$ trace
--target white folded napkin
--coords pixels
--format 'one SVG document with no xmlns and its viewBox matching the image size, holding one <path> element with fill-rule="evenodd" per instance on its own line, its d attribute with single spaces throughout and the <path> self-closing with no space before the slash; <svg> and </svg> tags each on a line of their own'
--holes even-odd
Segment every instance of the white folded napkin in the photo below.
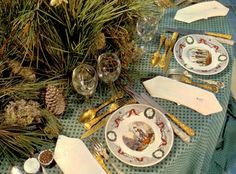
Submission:
<svg viewBox="0 0 236 174">
<path fill-rule="evenodd" d="M 227 7 L 223 6 L 220 2 L 214 1 L 206 1 L 208 2 L 203 2 L 192 5 L 182 9 L 178 10 L 174 18 L 176 20 L 184 22 L 189 23 L 202 19 L 206 19 L 210 17 L 221 16 L 226 16 L 229 10 Z"/>
<path fill-rule="evenodd" d="M 158 76 L 143 82 L 144 86 L 152 97 L 156 97 L 169 100 L 188 107 L 202 114 L 203 115 L 208 115 L 222 111 L 222 107 L 213 93 L 197 87 L 180 82 L 175 80 L 160 76 Z"/>
<path fill-rule="evenodd" d="M 92 155 L 84 143 L 80 139 L 65 137 L 67 136 L 60 135 L 57 140 L 56 147 L 54 153 L 54 158 L 56 162 L 64 174 L 106 174 L 105 172 L 96 160 Z"/>
</svg>

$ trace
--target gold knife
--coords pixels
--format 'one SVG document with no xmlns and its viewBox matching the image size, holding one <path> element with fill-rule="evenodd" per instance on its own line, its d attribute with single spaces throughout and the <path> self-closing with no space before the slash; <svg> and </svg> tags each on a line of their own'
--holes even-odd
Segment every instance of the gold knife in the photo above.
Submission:
<svg viewBox="0 0 236 174">
<path fill-rule="evenodd" d="M 169 47 L 169 49 L 167 53 L 166 58 L 164 69 L 164 71 L 165 73 L 168 69 L 171 59 L 173 55 L 173 48 L 177 40 L 179 34 L 176 32 L 175 32 L 172 34 L 171 43 Z"/>
<path fill-rule="evenodd" d="M 96 124 L 90 129 L 83 133 L 83 134 L 80 138 L 82 139 L 86 138 L 94 133 L 106 125 L 107 122 L 110 117 L 108 116 L 106 116 L 106 117 Z"/>
<path fill-rule="evenodd" d="M 125 105 L 130 104 L 136 103 L 136 100 L 132 99 L 129 99 L 129 100 L 125 102 L 125 104 L 120 105 L 119 103 L 118 106 L 115 110 L 109 111 L 110 113 L 111 114 L 107 113 L 109 115 L 104 115 L 107 116 L 94 125 L 81 136 L 81 139 L 83 139 L 91 135 L 97 131 L 101 128 L 106 125 L 107 122 L 110 117 L 109 116 L 116 110 L 121 107 Z"/>
<path fill-rule="evenodd" d="M 190 34 L 202 34 L 210 36 L 217 37 L 230 40 L 232 39 L 232 35 L 230 34 L 221 33 L 211 32 L 207 32 L 203 30 L 186 29 L 182 28 L 174 28 L 169 27 L 165 28 L 166 31 L 173 32 L 178 32 L 178 33 L 187 35 Z"/>
<path fill-rule="evenodd" d="M 169 117 L 173 122 L 186 132 L 189 136 L 193 136 L 195 135 L 195 131 L 172 114 L 171 114 L 168 112 L 163 108 L 155 101 L 150 97 L 145 94 L 146 93 L 141 93 L 141 97 L 146 101 L 152 106 L 156 108 L 160 111 L 165 115 Z"/>
</svg>

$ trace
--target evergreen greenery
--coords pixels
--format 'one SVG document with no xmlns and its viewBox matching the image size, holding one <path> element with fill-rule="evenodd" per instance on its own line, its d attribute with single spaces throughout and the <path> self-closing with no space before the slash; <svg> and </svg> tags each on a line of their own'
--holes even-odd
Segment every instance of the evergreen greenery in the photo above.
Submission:
<svg viewBox="0 0 236 174">
<path fill-rule="evenodd" d="M 43 106 L 42 94 L 47 84 L 53 84 L 65 88 L 68 92 L 71 88 L 71 75 L 74 68 L 81 63 L 85 63 L 96 66 L 97 58 L 101 53 L 108 51 L 117 52 L 121 60 L 123 68 L 120 81 L 126 81 L 128 78 L 127 74 L 129 63 L 133 62 L 136 58 L 134 54 L 134 44 L 132 41 L 136 18 L 140 15 L 140 10 L 144 3 L 150 3 L 151 0 L 144 1 L 132 0 L 68 0 L 68 4 L 64 1 L 56 6 L 50 6 L 50 0 L 0 0 L 0 97 L 1 103 L 0 110 L 0 114 L 4 116 L 4 109 L 9 102 L 21 99 L 30 100 L 36 100 Z M 5 125 L 0 121 L 0 153 L 10 161 L 16 158 L 18 153 L 25 158 L 34 152 L 35 148 L 48 143 L 47 138 L 58 133 L 60 126 L 57 120 L 45 110 L 43 110 L 45 129 L 36 129 L 32 131 L 29 127 L 21 127 L 13 125 Z"/>
</svg>

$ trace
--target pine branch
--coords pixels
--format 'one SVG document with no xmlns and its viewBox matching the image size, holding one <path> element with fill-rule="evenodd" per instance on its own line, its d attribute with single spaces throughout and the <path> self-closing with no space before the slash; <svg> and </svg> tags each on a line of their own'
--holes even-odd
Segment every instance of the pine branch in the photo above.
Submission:
<svg viewBox="0 0 236 174">
<path fill-rule="evenodd" d="M 19 158 L 20 157 L 25 158 L 29 157 L 34 154 L 36 150 L 43 146 L 47 146 L 52 142 L 48 140 L 47 141 L 46 135 L 41 132 L 37 130 L 32 130 L 21 127 L 7 126 L 1 126 L 0 124 L 0 155 L 4 157 L 4 159 L 8 162 L 13 162 Z"/>
</svg>

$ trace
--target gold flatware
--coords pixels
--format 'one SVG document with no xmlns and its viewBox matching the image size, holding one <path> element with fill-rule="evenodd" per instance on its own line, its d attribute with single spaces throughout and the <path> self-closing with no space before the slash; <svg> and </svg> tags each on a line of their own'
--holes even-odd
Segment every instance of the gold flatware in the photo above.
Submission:
<svg viewBox="0 0 236 174">
<path fill-rule="evenodd" d="M 149 96 L 144 93 L 141 93 L 141 95 L 142 99 L 139 99 L 140 102 L 145 101 L 152 106 L 156 108 L 166 116 L 170 119 L 178 126 L 185 131 L 188 135 L 193 136 L 195 135 L 195 131 L 187 125 L 184 123 L 182 121 L 172 114 L 168 112 L 155 101 Z"/>
<path fill-rule="evenodd" d="M 91 127 L 95 125 L 97 123 L 102 119 L 108 115 L 112 113 L 117 109 L 119 108 L 119 105 L 115 102 L 116 103 L 112 103 L 107 111 L 102 114 L 99 116 L 85 123 L 84 124 L 84 128 L 87 130 L 91 129 Z"/>
<path fill-rule="evenodd" d="M 135 92 L 132 88 L 128 87 L 127 86 L 126 91 L 127 93 L 141 104 L 149 105 L 157 109 L 165 115 L 170 114 L 155 101 L 150 97 L 143 93 L 141 93 L 141 95 Z M 189 143 L 190 141 L 190 136 L 185 133 L 175 122 L 170 119 L 169 120 L 175 134 L 181 138 L 185 143 Z M 195 134 L 193 129 L 192 131 L 190 127 L 188 128 L 187 128 L 190 133 L 191 134 Z M 184 124 L 180 124 L 181 126 Z M 184 126 L 188 127 L 187 125 Z"/>
<path fill-rule="evenodd" d="M 164 69 L 163 67 L 165 74 L 168 69 L 171 59 L 173 56 L 173 49 L 176 42 L 179 34 L 176 32 L 175 31 L 172 35 L 171 42 L 169 46 L 169 50 L 168 51 L 165 59 L 167 60 L 165 60 Z"/>
<path fill-rule="evenodd" d="M 192 138 L 179 127 L 171 120 L 169 120 L 170 123 L 173 129 L 173 132 L 184 142 L 188 144 L 189 142 L 190 144 L 191 139 Z"/>
<path fill-rule="evenodd" d="M 97 123 L 102 119 L 108 115 L 112 113 L 122 106 L 126 104 L 134 103 L 134 100 L 131 100 L 127 101 L 127 99 L 121 99 L 119 100 L 118 100 L 110 105 L 109 109 L 99 116 L 93 119 L 88 122 L 87 121 L 84 125 L 84 128 L 87 130 L 91 129 L 92 127 L 93 126 Z"/>
<path fill-rule="evenodd" d="M 174 69 L 169 69 L 167 74 L 170 75 L 185 75 L 185 76 L 190 78 L 191 80 L 195 80 L 210 84 L 214 84 L 215 85 L 219 88 L 224 88 L 225 84 L 223 82 L 210 79 L 202 79 L 197 77 L 193 77 L 192 74 L 185 70 L 181 68 L 176 68 Z"/>
<path fill-rule="evenodd" d="M 193 77 L 188 71 L 184 71 L 183 74 L 191 79 L 196 79 L 196 80 L 210 84 L 216 85 L 218 88 L 224 88 L 225 86 L 223 82 L 219 81 L 211 80 L 212 79 L 207 79 L 195 78 L 197 77 L 193 78 Z"/>
<path fill-rule="evenodd" d="M 225 39 L 231 40 L 232 39 L 232 35 L 230 34 L 219 33 L 211 32 L 206 32 L 205 34 L 210 36 L 219 37 Z"/>
<path fill-rule="evenodd" d="M 165 41 L 165 50 L 161 57 L 161 58 L 158 64 L 159 66 L 159 67 L 163 68 L 165 65 L 165 61 L 167 53 L 169 49 L 169 47 L 171 43 L 171 39 L 170 38 L 166 38 Z"/>
<path fill-rule="evenodd" d="M 103 159 L 103 158 L 99 152 L 95 151 L 94 150 L 94 154 L 95 158 L 101 166 L 103 169 L 107 174 L 111 174 L 111 173 L 108 169 Z"/>
<path fill-rule="evenodd" d="M 168 117 L 177 125 L 182 129 L 190 136 L 195 136 L 195 131 L 191 128 L 176 117 L 172 114 L 168 113 L 164 115 L 168 116 Z"/>
<path fill-rule="evenodd" d="M 109 118 L 108 116 L 106 117 L 93 126 L 92 128 L 83 133 L 81 137 L 79 138 L 83 139 L 88 137 L 99 130 L 100 129 L 105 126 Z"/>
<path fill-rule="evenodd" d="M 123 174 L 125 173 L 121 171 L 110 158 L 107 150 L 103 145 L 103 144 L 98 141 L 97 138 L 91 138 L 90 141 L 91 141 L 93 150 L 97 152 L 107 161 L 108 161 L 115 170 L 117 174 Z"/>
<path fill-rule="evenodd" d="M 96 115 L 98 111 L 99 111 L 106 106 L 118 99 L 122 98 L 124 95 L 124 93 L 122 92 L 118 92 L 118 93 L 110 98 L 110 99 L 103 103 L 99 106 L 96 108 L 91 108 L 82 113 L 79 118 L 79 122 L 84 123 L 85 123 L 93 119 Z"/>
<path fill-rule="evenodd" d="M 170 78 L 174 79 L 181 82 L 196 86 L 212 92 L 217 93 L 219 92 L 219 87 L 217 85 L 213 84 L 205 84 L 194 82 L 188 77 L 184 75 L 178 74 L 168 74 L 167 76 Z"/>
<path fill-rule="evenodd" d="M 219 92 L 219 89 L 216 85 L 212 84 L 205 84 L 193 82 L 190 78 L 185 76 L 181 76 L 181 77 L 180 81 L 188 84 L 192 85 L 208 90 L 212 92 L 217 93 Z"/>
<path fill-rule="evenodd" d="M 85 132 L 84 132 L 80 138 L 83 139 L 88 137 L 99 130 L 100 129 L 105 126 L 109 118 L 109 114 L 110 115 L 109 113 L 107 116 L 94 125 L 89 129 Z M 132 99 L 128 100 L 125 104 L 129 104 L 136 103 L 136 100 Z"/>
<path fill-rule="evenodd" d="M 232 35 L 231 34 L 221 33 L 214 32 L 210 32 L 203 30 L 187 29 L 175 27 L 167 27 L 166 26 L 165 31 L 172 32 L 177 32 L 183 35 L 196 34 L 201 34 L 209 36 L 211 36 L 224 39 L 230 40 L 232 39 Z"/>
<path fill-rule="evenodd" d="M 160 61 L 161 55 L 160 51 L 162 47 L 163 43 L 164 43 L 166 38 L 164 34 L 162 34 L 160 38 L 160 41 L 159 46 L 157 50 L 154 54 L 151 60 L 151 62 L 152 66 L 156 67 L 157 66 L 159 61 Z"/>
</svg>

